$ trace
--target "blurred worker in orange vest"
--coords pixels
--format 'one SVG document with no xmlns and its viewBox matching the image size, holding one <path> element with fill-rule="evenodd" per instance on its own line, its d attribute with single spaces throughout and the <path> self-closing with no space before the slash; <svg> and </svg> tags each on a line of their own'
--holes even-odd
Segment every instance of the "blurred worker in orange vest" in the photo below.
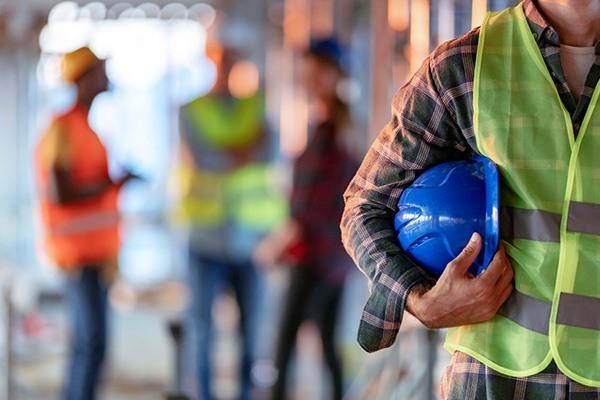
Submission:
<svg viewBox="0 0 600 400">
<path fill-rule="evenodd" d="M 117 182 L 113 182 L 109 176 L 106 149 L 88 123 L 88 111 L 95 97 L 106 90 L 108 85 L 104 61 L 99 59 L 89 48 L 85 47 L 69 53 L 63 57 L 61 68 L 62 78 L 67 82 L 76 86 L 77 96 L 75 105 L 68 111 L 55 117 L 39 142 L 36 154 L 36 175 L 39 191 L 41 216 L 44 226 L 45 248 L 50 258 L 68 276 L 68 289 L 67 296 L 71 310 L 73 327 L 72 350 L 64 399 L 69 400 L 85 400 L 94 399 L 106 350 L 107 312 L 107 290 L 116 270 L 119 247 L 119 216 L 117 204 L 118 193 L 123 184 L 136 176 L 129 173 Z"/>
</svg>

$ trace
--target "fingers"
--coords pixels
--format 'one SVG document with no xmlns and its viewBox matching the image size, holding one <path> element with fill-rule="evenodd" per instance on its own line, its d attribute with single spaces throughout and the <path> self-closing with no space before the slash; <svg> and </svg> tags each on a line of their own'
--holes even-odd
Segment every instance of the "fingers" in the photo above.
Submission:
<svg viewBox="0 0 600 400">
<path fill-rule="evenodd" d="M 514 273 L 512 267 L 509 262 L 507 263 L 504 270 L 501 275 L 496 284 L 497 290 L 501 290 L 512 283 L 514 275 Z"/>
<path fill-rule="evenodd" d="M 500 294 L 498 301 L 498 308 L 499 308 L 505 303 L 512 293 L 513 289 L 513 287 L 512 283 L 509 283 L 503 290 Z"/>
<path fill-rule="evenodd" d="M 468 243 L 458 256 L 451 262 L 448 266 L 451 272 L 462 276 L 466 274 L 468 270 L 476 259 L 480 252 L 482 247 L 482 240 L 480 235 L 476 232 L 472 234 L 472 235 Z"/>
<path fill-rule="evenodd" d="M 495 285 L 507 269 L 507 265 L 512 272 L 512 270 L 504 249 L 501 245 L 494 257 L 484 272 L 477 277 L 483 283 L 487 285 Z"/>
<path fill-rule="evenodd" d="M 513 280 L 514 274 L 513 269 L 503 247 L 500 248 L 486 271 L 477 278 L 477 283 L 480 291 L 486 300 L 487 304 L 493 305 L 491 310 L 494 315 L 511 294 L 513 290 Z"/>
</svg>

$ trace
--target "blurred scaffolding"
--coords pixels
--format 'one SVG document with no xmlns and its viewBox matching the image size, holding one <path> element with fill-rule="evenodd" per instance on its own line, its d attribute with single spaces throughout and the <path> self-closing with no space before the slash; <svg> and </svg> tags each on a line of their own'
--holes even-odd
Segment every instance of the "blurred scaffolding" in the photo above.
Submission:
<svg viewBox="0 0 600 400">
<path fill-rule="evenodd" d="M 125 167 L 143 175 L 149 180 L 125 191 L 121 204 L 126 220 L 121 259 L 121 282 L 113 288 L 114 337 L 105 399 L 160 399 L 171 381 L 173 351 L 164 322 L 184 311 L 188 300 L 182 280 L 186 265 L 183 234 L 170 226 L 168 215 L 176 199 L 169 180 L 177 146 L 177 111 L 182 104 L 210 89 L 214 79 L 214 68 L 205 55 L 205 43 L 212 30 L 226 19 L 228 27 L 226 40 L 244 48 L 257 66 L 266 95 L 268 121 L 278 134 L 278 146 L 283 166 L 303 149 L 307 141 L 307 107 L 303 93 L 294 81 L 298 58 L 311 37 L 336 35 L 351 48 L 349 76 L 339 87 L 340 95 L 350 103 L 353 122 L 352 146 L 360 155 L 388 120 L 392 96 L 435 46 L 478 25 L 487 9 L 500 9 L 515 2 L 510 0 L 220 0 L 206 2 L 132 1 L 59 2 L 51 0 L 3 0 L 0 4 L 0 176 L 0 289 L 5 291 L 0 346 L 5 354 L 0 399 L 55 399 L 61 384 L 67 332 L 61 304 L 61 281 L 39 250 L 32 165 L 33 146 L 51 114 L 66 108 L 73 99 L 73 92 L 58 83 L 58 56 L 85 44 L 109 59 L 107 67 L 113 88 L 95 103 L 90 120 L 110 151 L 112 172 L 118 175 Z M 366 356 L 354 340 L 366 289 L 363 278 L 355 275 L 348 284 L 342 321 L 337 325 L 346 364 L 345 375 L 348 399 L 426 399 L 434 397 L 440 369 L 439 337 L 409 322 L 394 349 Z M 298 399 L 325 397 L 320 370 L 313 367 L 320 357 L 312 326 L 307 326 L 298 346 L 295 392 Z M 218 378 L 223 398 L 233 398 L 236 388 L 230 371 L 236 342 L 231 332 L 237 318 L 229 299 L 223 298 L 216 310 L 218 328 L 225 333 L 218 347 L 225 353 Z M 277 272 L 268 277 L 274 299 L 284 289 L 285 274 Z M 264 319 L 264 326 L 273 326 L 277 317 L 276 301 L 272 301 Z M 256 367 L 258 381 L 268 382 L 268 363 Z M 269 329 L 265 329 L 263 355 L 269 357 Z"/>
</svg>

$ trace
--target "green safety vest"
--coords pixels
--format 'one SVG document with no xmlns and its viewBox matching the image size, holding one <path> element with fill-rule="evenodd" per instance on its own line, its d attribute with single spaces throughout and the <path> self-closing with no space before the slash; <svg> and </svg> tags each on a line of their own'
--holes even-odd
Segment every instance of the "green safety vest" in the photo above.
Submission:
<svg viewBox="0 0 600 400">
<path fill-rule="evenodd" d="M 226 222 L 232 222 L 244 228 L 259 231 L 267 231 L 282 223 L 287 218 L 287 199 L 275 189 L 274 168 L 268 164 L 254 162 L 230 171 L 209 170 L 180 166 L 182 196 L 181 212 L 183 217 L 197 227 L 210 228 L 219 226 Z M 193 134 L 198 135 L 201 143 L 207 146 L 203 151 L 226 151 L 247 146 L 257 139 L 263 127 L 262 98 L 258 95 L 245 99 L 236 99 L 225 107 L 216 96 L 207 95 L 195 100 L 183 109 L 191 123 Z"/>
<path fill-rule="evenodd" d="M 589 386 L 600 386 L 600 160 L 596 154 L 600 149 L 600 111 L 597 106 L 600 93 L 600 84 L 596 88 L 576 140 L 570 116 L 561 100 L 524 15 L 522 4 L 498 13 L 488 15 L 481 28 L 477 52 L 473 95 L 475 136 L 478 150 L 497 164 L 501 175 L 501 215 L 502 237 L 515 272 L 515 291 L 491 321 L 450 329 L 446 341 L 446 349 L 467 353 L 497 371 L 513 377 L 529 376 L 541 372 L 554 360 L 563 373 L 577 382 Z"/>
<path fill-rule="evenodd" d="M 193 125 L 197 127 L 197 131 L 202 137 L 203 141 L 212 147 L 219 149 L 242 147 L 255 140 L 261 132 L 263 127 L 263 98 L 259 94 L 243 99 L 232 98 L 230 103 L 224 104 L 218 96 L 209 94 L 200 97 L 188 104 L 185 109 Z"/>
</svg>

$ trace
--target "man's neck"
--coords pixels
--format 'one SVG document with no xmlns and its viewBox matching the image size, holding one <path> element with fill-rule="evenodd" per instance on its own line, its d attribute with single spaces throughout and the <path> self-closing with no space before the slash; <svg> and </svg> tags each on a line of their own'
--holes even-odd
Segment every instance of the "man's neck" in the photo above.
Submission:
<svg viewBox="0 0 600 400">
<path fill-rule="evenodd" d="M 536 0 L 537 6 L 557 32 L 562 44 L 580 47 L 587 47 L 594 46 L 600 39 L 600 1 L 596 0 Z"/>
<path fill-rule="evenodd" d="M 80 107 L 87 111 L 88 110 L 89 110 L 94 99 L 94 97 L 90 98 L 78 94 L 76 101 L 76 104 Z"/>
</svg>

